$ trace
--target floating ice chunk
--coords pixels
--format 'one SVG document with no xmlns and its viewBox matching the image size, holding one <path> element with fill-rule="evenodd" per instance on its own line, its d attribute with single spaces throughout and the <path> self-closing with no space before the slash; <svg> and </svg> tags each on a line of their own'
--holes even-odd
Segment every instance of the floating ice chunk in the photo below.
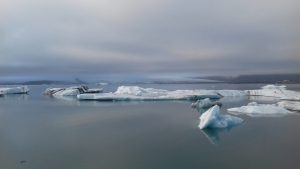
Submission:
<svg viewBox="0 0 300 169">
<path fill-rule="evenodd" d="M 300 102 L 292 101 L 280 101 L 282 102 L 278 102 L 277 105 L 286 109 L 294 111 L 300 111 Z"/>
<path fill-rule="evenodd" d="M 237 97 L 246 96 L 247 93 L 245 91 L 237 90 L 217 90 L 215 91 L 221 95 L 221 96 L 226 97 Z"/>
<path fill-rule="evenodd" d="M 109 101 L 118 100 L 122 101 L 127 100 L 197 100 L 207 98 L 218 99 L 221 97 L 217 92 L 209 90 L 178 90 L 172 91 L 160 89 L 147 88 L 143 88 L 136 86 L 121 86 L 113 93 L 109 93 L 91 94 L 93 95 L 85 94 L 81 94 L 77 96 L 78 99 L 83 100 L 88 100 Z"/>
<path fill-rule="evenodd" d="M 196 100 L 198 101 L 194 103 L 193 102 L 191 106 L 194 108 L 199 108 L 197 109 L 202 108 L 207 108 L 211 107 L 215 105 L 217 105 L 221 106 L 222 104 L 220 102 L 212 101 L 211 99 L 207 98 L 202 100 Z"/>
<path fill-rule="evenodd" d="M 243 122 L 243 119 L 229 115 L 222 115 L 220 112 L 220 108 L 217 104 L 209 109 L 204 113 L 200 116 L 200 122 L 199 127 L 200 129 L 209 128 L 225 128 L 239 124 Z"/>
<path fill-rule="evenodd" d="M 173 98 L 180 100 L 180 99 L 185 100 L 196 100 L 208 98 L 213 99 L 219 99 L 223 96 L 221 96 L 215 91 L 209 90 L 177 90 L 173 91 L 169 91 L 166 97 Z"/>
<path fill-rule="evenodd" d="M 143 88 L 136 86 L 119 86 L 115 93 L 116 94 L 123 94 L 139 96 L 152 96 L 154 97 L 163 95 L 167 95 L 169 91 L 167 90 L 158 89 L 150 88 Z"/>
<path fill-rule="evenodd" d="M 260 88 L 265 89 L 276 89 L 285 90 L 286 88 L 286 86 L 284 85 L 267 85 Z"/>
<path fill-rule="evenodd" d="M 228 109 L 229 112 L 235 114 L 245 114 L 252 117 L 275 117 L 282 116 L 293 113 L 291 112 L 286 109 L 282 107 L 280 107 L 274 104 L 257 104 L 256 102 L 252 102 L 245 106 L 233 108 Z"/>
<path fill-rule="evenodd" d="M 50 88 L 46 89 L 44 93 L 45 95 L 56 96 L 75 96 L 79 94 L 88 93 L 99 93 L 103 91 L 102 89 L 90 89 L 86 86 L 72 86 L 74 87 L 62 88 Z"/>
<path fill-rule="evenodd" d="M 280 98 L 274 97 L 260 96 L 249 96 L 248 99 L 253 102 L 268 102 L 272 103 L 280 101 Z"/>
<path fill-rule="evenodd" d="M 284 100 L 300 100 L 300 92 L 293 91 L 289 90 L 286 89 L 286 86 L 282 85 L 281 86 L 271 85 L 266 85 L 268 86 L 263 86 L 262 89 L 254 90 L 246 90 L 247 94 L 250 96 L 260 96 L 273 97 L 278 98 Z"/>
<path fill-rule="evenodd" d="M 131 95 L 122 94 L 108 93 L 103 93 L 99 94 L 81 94 L 77 95 L 77 98 L 80 100 L 89 100 L 106 101 L 121 101 L 138 100 L 150 100 L 154 98 L 150 97 L 152 98 L 146 97 L 137 96 Z"/>
<path fill-rule="evenodd" d="M 52 95 L 57 92 L 65 89 L 63 88 L 47 88 L 44 92 L 43 94 L 46 95 Z"/>
<path fill-rule="evenodd" d="M 89 92 L 79 92 L 84 95 L 78 97 L 79 99 L 84 100 L 100 100 L 98 101 L 105 100 L 196 100 L 208 98 L 214 99 L 218 99 L 222 97 L 227 98 L 233 97 L 240 98 L 244 96 L 260 96 L 271 97 L 283 100 L 300 100 L 300 92 L 288 90 L 287 91 L 285 86 L 268 85 L 256 90 L 247 90 L 243 91 L 239 90 L 178 90 L 172 91 L 160 89 L 148 88 L 142 88 L 138 86 L 119 86 L 115 93 L 110 93 L 93 95 L 89 96 L 84 94 Z"/>
<path fill-rule="evenodd" d="M 61 90 L 53 94 L 53 96 L 75 96 L 81 93 L 80 92 L 78 89 L 72 88 L 67 88 L 63 90 Z"/>
<path fill-rule="evenodd" d="M 27 94 L 29 92 L 29 88 L 26 86 L 19 86 L 21 87 L 16 87 L 4 88 L 0 88 L 0 93 L 1 95 L 12 94 Z"/>
<path fill-rule="evenodd" d="M 85 93 L 99 93 L 103 92 L 103 89 L 101 88 L 89 88 L 89 90 L 88 88 L 86 92 L 85 90 Z"/>
<path fill-rule="evenodd" d="M 300 101 L 300 92 L 290 91 L 292 92 L 296 92 L 291 94 L 290 95 L 281 97 L 280 99 L 283 100 L 298 101 Z"/>
</svg>

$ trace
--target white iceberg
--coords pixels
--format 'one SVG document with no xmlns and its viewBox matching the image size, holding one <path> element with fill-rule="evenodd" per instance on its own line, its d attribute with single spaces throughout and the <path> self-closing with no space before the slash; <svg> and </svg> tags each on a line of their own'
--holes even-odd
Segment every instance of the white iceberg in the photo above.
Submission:
<svg viewBox="0 0 300 169">
<path fill-rule="evenodd" d="M 275 117 L 282 116 L 293 113 L 282 107 L 280 107 L 275 104 L 257 104 L 256 102 L 252 102 L 245 106 L 244 106 L 233 108 L 228 109 L 229 112 L 233 114 L 245 114 L 251 117 Z"/>
<path fill-rule="evenodd" d="M 103 92 L 103 89 L 101 88 L 89 88 L 84 92 L 87 93 L 99 93 Z"/>
<path fill-rule="evenodd" d="M 78 96 L 76 95 L 80 94 L 80 90 L 79 90 L 76 88 L 68 88 L 61 90 L 54 93 L 53 96 Z"/>
<path fill-rule="evenodd" d="M 265 85 L 267 86 L 263 86 L 262 89 L 254 90 L 246 90 L 247 94 L 250 96 L 260 96 L 273 97 L 278 98 L 282 100 L 300 100 L 300 92 L 293 91 L 289 90 L 286 89 L 286 86 L 282 85 L 281 86 L 271 85 Z"/>
<path fill-rule="evenodd" d="M 120 95 L 124 94 L 138 96 L 149 96 L 154 97 L 168 94 L 168 92 L 170 91 L 161 89 L 147 88 L 143 88 L 136 86 L 119 86 L 116 91 L 115 94 L 120 94 Z"/>
<path fill-rule="evenodd" d="M 280 101 L 282 102 L 278 102 L 277 105 L 286 109 L 294 111 L 300 111 L 300 102 L 292 101 Z"/>
<path fill-rule="evenodd" d="M 200 109 L 201 108 L 207 108 L 211 107 L 215 105 L 217 105 L 221 106 L 221 103 L 220 102 L 212 101 L 211 99 L 207 98 L 206 99 L 198 100 L 194 103 L 193 103 L 190 105 L 194 108 Z"/>
<path fill-rule="evenodd" d="M 100 100 L 98 101 L 105 100 L 196 100 L 208 98 L 212 99 L 227 98 L 241 98 L 245 96 L 260 96 L 271 97 L 283 100 L 300 100 L 300 92 L 293 91 L 285 89 L 285 86 L 268 85 L 256 90 L 244 90 L 246 91 L 238 90 L 176 90 L 172 91 L 160 89 L 148 88 L 144 88 L 137 86 L 119 86 L 117 90 L 114 92 L 89 95 L 85 93 L 81 93 L 78 95 L 78 99 L 83 100 Z"/>
<path fill-rule="evenodd" d="M 63 88 L 50 88 L 46 89 L 44 93 L 45 95 L 54 96 L 77 96 L 78 94 L 89 93 L 99 93 L 103 91 L 102 89 L 90 89 L 86 86 L 71 86 L 73 87 Z"/>
<path fill-rule="evenodd" d="M 284 85 L 274 85 L 270 84 L 272 85 L 266 85 L 260 88 L 265 89 L 276 89 L 285 90 L 286 88 L 286 86 Z"/>
<path fill-rule="evenodd" d="M 49 96 L 53 95 L 53 94 L 58 92 L 59 91 L 64 90 L 64 88 L 48 88 L 42 93 L 45 95 L 49 95 Z"/>
<path fill-rule="evenodd" d="M 26 86 L 20 86 L 18 87 L 12 87 L 0 88 L 0 95 L 13 94 L 27 94 L 29 92 L 29 88 Z"/>
<path fill-rule="evenodd" d="M 217 93 L 224 97 L 240 97 L 245 96 L 248 94 L 244 91 L 238 90 L 216 90 Z"/>
<path fill-rule="evenodd" d="M 200 129 L 209 128 L 225 128 L 229 127 L 234 126 L 243 122 L 243 119 L 229 115 L 222 115 L 220 112 L 220 108 L 217 104 L 209 109 L 200 116 L 200 122 L 199 127 Z"/>
<path fill-rule="evenodd" d="M 217 92 L 210 90 L 178 90 L 172 91 L 160 89 L 148 88 L 143 88 L 136 86 L 119 86 L 115 93 L 110 93 L 88 94 L 80 94 L 76 96 L 80 100 L 91 100 L 106 101 L 110 101 L 139 100 L 197 100 L 207 98 L 218 99 L 222 97 Z"/>
<path fill-rule="evenodd" d="M 250 96 L 248 97 L 249 101 L 254 102 L 264 102 L 273 103 L 277 102 L 281 100 L 282 99 L 274 97 L 260 96 Z"/>
</svg>

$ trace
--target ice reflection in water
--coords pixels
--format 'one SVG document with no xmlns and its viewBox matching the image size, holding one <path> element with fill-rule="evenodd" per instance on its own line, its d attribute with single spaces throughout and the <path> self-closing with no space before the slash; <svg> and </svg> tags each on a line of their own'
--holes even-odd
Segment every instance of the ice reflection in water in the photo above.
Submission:
<svg viewBox="0 0 300 169">
<path fill-rule="evenodd" d="M 218 145 L 220 141 L 220 133 L 229 133 L 231 130 L 233 128 L 239 125 L 229 125 L 228 127 L 224 128 L 207 128 L 201 129 L 201 131 L 210 142 L 210 143 L 214 145 Z M 199 112 L 200 116 L 204 113 L 211 108 L 205 108 L 197 106 L 193 106 L 193 108 Z"/>
<path fill-rule="evenodd" d="M 235 127 L 236 126 L 233 126 L 231 127 L 219 129 L 211 128 L 202 129 L 201 131 L 206 137 L 210 142 L 210 143 L 214 145 L 218 145 L 220 142 L 220 134 L 223 133 L 228 133 L 232 130 L 231 129 Z"/>
</svg>

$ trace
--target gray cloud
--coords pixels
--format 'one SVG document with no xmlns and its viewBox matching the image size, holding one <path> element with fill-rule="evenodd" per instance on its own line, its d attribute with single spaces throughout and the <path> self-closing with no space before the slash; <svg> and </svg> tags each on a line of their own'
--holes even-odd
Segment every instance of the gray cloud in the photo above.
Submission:
<svg viewBox="0 0 300 169">
<path fill-rule="evenodd" d="M 138 72 L 147 74 L 168 73 L 215 74 L 266 73 L 300 73 L 300 25 L 298 21 L 300 8 L 299 0 L 281 0 L 231 0 L 227 1 L 207 0 L 191 0 L 187 1 L 173 0 L 154 0 L 150 1 L 132 0 L 59 0 L 44 1 L 32 0 L 23 1 L 13 0 L 5 0 L 0 2 L 0 76 L 42 75 L 69 74 L 116 74 L 120 73 L 133 74 Z"/>
</svg>

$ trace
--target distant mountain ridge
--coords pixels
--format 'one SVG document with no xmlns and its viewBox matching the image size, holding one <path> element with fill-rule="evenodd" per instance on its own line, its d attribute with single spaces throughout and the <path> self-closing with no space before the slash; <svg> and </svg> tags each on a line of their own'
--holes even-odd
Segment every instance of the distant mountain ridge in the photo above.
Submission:
<svg viewBox="0 0 300 169">
<path fill-rule="evenodd" d="M 234 76 L 212 76 L 200 77 L 203 78 L 211 80 L 215 80 L 220 81 L 226 83 L 300 83 L 300 74 L 263 74 L 255 75 L 257 74 L 254 74 L 250 75 L 241 75 L 233 77 Z"/>
<path fill-rule="evenodd" d="M 257 75 L 254 74 L 250 75 L 228 76 L 206 76 L 177 78 L 171 79 L 173 78 L 167 78 L 155 79 L 140 81 L 133 81 L 129 82 L 127 81 L 123 81 L 115 82 L 117 84 L 131 84 L 129 85 L 136 84 L 191 84 L 214 83 L 237 83 L 235 84 L 242 83 L 270 83 L 274 84 L 279 83 L 300 83 L 300 74 L 263 74 Z M 68 81 L 54 80 L 38 80 L 22 81 L 16 82 L 18 81 L 0 81 L 0 85 L 73 85 L 88 84 L 93 82 L 84 81 L 78 78 L 74 78 L 76 79 Z M 102 79 L 98 81 L 105 81 Z M 112 82 L 107 81 L 107 82 L 112 83 Z"/>
<path fill-rule="evenodd" d="M 73 81 L 66 81 L 50 80 L 35 80 L 20 82 L 10 82 L 12 81 L 6 82 L 0 82 L 0 85 L 64 85 L 81 84 L 86 84 L 88 83 L 77 78 Z"/>
</svg>

